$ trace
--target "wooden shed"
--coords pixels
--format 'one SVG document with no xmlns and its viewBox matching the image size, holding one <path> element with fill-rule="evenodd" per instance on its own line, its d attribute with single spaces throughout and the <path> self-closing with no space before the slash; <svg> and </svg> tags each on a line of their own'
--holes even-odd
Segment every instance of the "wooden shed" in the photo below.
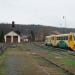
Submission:
<svg viewBox="0 0 75 75">
<path fill-rule="evenodd" d="M 20 43 L 21 42 L 21 38 L 20 35 L 13 31 L 12 31 L 8 33 L 4 36 L 5 43 Z"/>
</svg>

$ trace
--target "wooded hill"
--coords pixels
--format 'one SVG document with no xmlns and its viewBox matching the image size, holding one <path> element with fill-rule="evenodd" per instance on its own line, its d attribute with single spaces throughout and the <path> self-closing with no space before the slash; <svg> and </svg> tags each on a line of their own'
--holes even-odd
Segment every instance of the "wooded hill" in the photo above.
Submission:
<svg viewBox="0 0 75 75">
<path fill-rule="evenodd" d="M 71 32 L 75 32 L 75 28 L 61 28 L 49 26 L 38 25 L 30 24 L 32 25 L 27 25 L 15 24 L 15 26 L 13 30 L 20 34 L 21 36 L 22 34 L 27 36 L 30 35 L 30 32 L 33 31 L 35 36 L 35 40 L 37 41 L 41 41 L 45 39 L 43 38 L 48 35 L 55 34 L 67 33 Z M 0 26 L 0 33 L 4 33 L 5 34 L 12 30 L 12 24 L 5 24 L 1 23 Z"/>
</svg>

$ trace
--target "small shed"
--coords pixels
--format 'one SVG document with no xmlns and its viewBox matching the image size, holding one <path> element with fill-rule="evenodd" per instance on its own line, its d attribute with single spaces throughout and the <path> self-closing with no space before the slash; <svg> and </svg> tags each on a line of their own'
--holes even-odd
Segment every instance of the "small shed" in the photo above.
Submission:
<svg viewBox="0 0 75 75">
<path fill-rule="evenodd" d="M 20 35 L 13 31 L 8 32 L 10 33 L 5 34 L 4 39 L 6 44 L 7 43 L 20 43 L 21 42 L 21 38 Z"/>
</svg>

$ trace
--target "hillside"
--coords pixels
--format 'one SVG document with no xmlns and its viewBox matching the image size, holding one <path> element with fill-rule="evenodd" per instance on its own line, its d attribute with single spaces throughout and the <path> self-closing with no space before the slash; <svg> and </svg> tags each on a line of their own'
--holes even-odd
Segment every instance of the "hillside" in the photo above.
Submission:
<svg viewBox="0 0 75 75">
<path fill-rule="evenodd" d="M 44 36 L 54 34 L 67 33 L 71 32 L 75 32 L 75 29 L 71 28 L 65 28 L 67 29 L 63 28 L 53 27 L 49 26 L 37 25 L 32 25 L 34 24 L 30 25 L 25 25 L 15 24 L 14 30 L 20 33 L 21 36 L 21 34 L 25 35 L 29 35 L 31 30 L 34 32 L 36 39 L 37 40 L 43 40 Z M 12 30 L 12 25 L 10 24 L 0 24 L 0 32 L 3 31 L 4 33 L 5 34 L 10 31 Z"/>
</svg>

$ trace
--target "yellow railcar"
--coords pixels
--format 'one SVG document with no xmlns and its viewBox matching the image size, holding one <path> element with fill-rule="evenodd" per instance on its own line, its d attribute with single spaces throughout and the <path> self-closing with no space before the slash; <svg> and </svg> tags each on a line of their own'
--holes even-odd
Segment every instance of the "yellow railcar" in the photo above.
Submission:
<svg viewBox="0 0 75 75">
<path fill-rule="evenodd" d="M 46 36 L 45 43 L 47 45 L 51 45 L 56 47 L 65 48 L 63 49 L 69 48 L 74 51 L 75 51 L 75 34 L 73 33 L 67 33 L 69 34 L 64 34 L 54 35 Z"/>
</svg>

